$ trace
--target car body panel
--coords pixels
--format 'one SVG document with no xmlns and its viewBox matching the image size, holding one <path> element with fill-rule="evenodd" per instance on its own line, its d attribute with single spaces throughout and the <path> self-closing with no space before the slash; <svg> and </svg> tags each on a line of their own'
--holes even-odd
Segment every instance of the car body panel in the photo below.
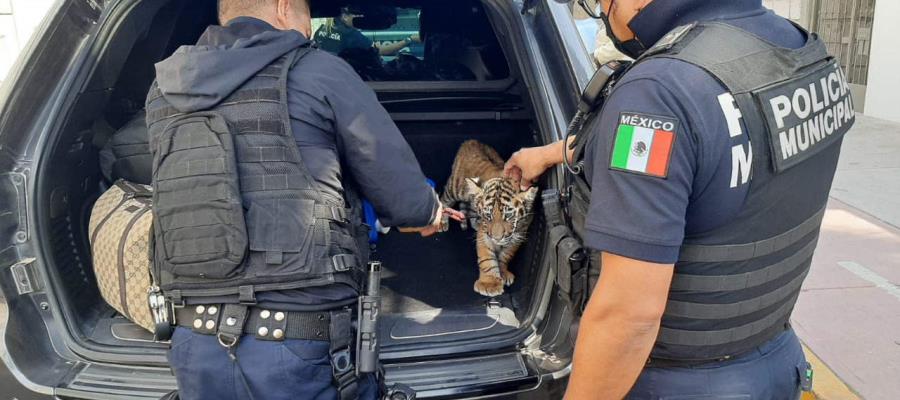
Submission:
<svg viewBox="0 0 900 400">
<path fill-rule="evenodd" d="M 39 393 L 27 387 L 23 386 L 20 382 L 21 378 L 14 376 L 10 370 L 4 365 L 0 365 L 0 388 L 2 388 L 5 398 L 23 400 L 50 400 L 56 398 L 50 395 Z"/>
</svg>

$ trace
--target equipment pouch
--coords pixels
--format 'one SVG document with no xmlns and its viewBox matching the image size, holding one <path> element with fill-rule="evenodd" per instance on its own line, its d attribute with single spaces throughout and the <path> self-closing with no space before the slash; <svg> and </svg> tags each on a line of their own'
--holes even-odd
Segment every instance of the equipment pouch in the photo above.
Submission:
<svg viewBox="0 0 900 400">
<path fill-rule="evenodd" d="M 248 211 L 247 220 L 251 251 L 265 253 L 266 264 L 282 264 L 285 254 L 300 253 L 312 247 L 315 232 L 314 201 L 305 199 L 286 199 L 271 198 L 253 200 Z"/>
<path fill-rule="evenodd" d="M 248 250 L 248 236 L 244 217 L 233 135 L 228 123 L 220 114 L 213 112 L 197 112 L 173 119 L 161 135 L 154 148 L 153 169 L 153 201 L 155 250 L 156 260 L 162 268 L 176 276 L 218 279 L 231 278 L 241 273 L 240 268 Z"/>
</svg>

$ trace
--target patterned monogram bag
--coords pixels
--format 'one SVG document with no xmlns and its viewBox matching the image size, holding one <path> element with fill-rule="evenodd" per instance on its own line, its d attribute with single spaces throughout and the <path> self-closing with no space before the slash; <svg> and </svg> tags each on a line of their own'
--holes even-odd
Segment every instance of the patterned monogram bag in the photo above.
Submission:
<svg viewBox="0 0 900 400">
<path fill-rule="evenodd" d="M 152 216 L 151 208 L 152 196 L 151 187 L 119 180 L 97 200 L 93 208 L 89 225 L 89 234 L 92 251 L 94 269 L 100 291 L 105 301 L 127 318 L 147 330 L 153 332 L 154 326 L 148 300 L 148 290 L 151 285 L 150 271 L 152 260 L 151 256 Z"/>
</svg>

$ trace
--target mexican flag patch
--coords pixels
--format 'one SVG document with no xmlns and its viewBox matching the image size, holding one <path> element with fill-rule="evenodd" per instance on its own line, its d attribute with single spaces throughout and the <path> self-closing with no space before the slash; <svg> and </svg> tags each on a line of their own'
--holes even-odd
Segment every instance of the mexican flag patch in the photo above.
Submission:
<svg viewBox="0 0 900 400">
<path fill-rule="evenodd" d="M 619 123 L 616 134 L 610 168 L 616 170 L 626 171 L 661 178 L 667 178 L 669 164 L 679 120 L 673 118 L 631 113 L 622 113 L 619 117 Z"/>
</svg>

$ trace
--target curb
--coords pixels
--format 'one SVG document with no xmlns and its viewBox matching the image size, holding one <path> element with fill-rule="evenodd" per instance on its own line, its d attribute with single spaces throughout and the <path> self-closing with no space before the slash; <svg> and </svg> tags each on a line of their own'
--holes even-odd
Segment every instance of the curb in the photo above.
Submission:
<svg viewBox="0 0 900 400">
<path fill-rule="evenodd" d="M 802 400 L 861 400 L 861 398 L 856 394 L 817 356 L 804 344 L 803 349 L 806 356 L 807 360 L 812 366 L 814 372 L 813 387 L 813 391 L 809 392 L 803 393 Z"/>
</svg>

